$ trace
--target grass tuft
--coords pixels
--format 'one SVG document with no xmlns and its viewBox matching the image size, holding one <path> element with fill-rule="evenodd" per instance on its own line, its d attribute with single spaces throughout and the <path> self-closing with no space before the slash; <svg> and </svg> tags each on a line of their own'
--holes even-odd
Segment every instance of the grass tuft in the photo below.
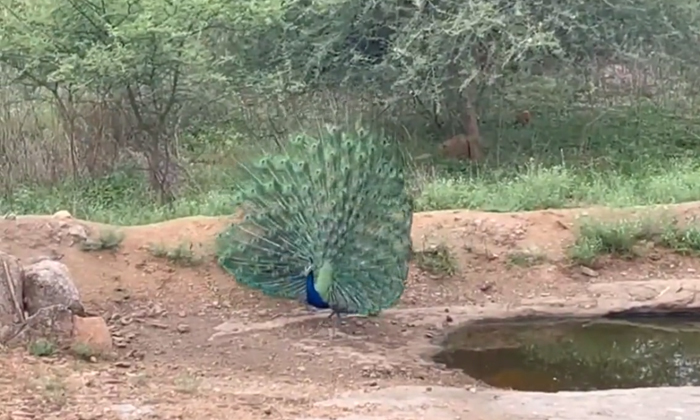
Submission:
<svg viewBox="0 0 700 420">
<path fill-rule="evenodd" d="M 449 248 L 444 244 L 428 246 L 427 248 L 421 251 L 414 251 L 413 258 L 416 265 L 420 269 L 433 274 L 443 276 L 453 276 L 457 271 L 457 267 L 456 262 Z"/>
<path fill-rule="evenodd" d="M 613 256 L 628 259 L 632 259 L 645 255 L 651 247 L 662 247 L 684 255 L 692 255 L 700 253 L 700 226 L 694 223 L 687 223 L 682 226 L 676 219 L 668 217 L 657 217 L 648 216 L 641 218 L 617 220 L 613 221 L 585 220 L 581 225 L 575 242 L 569 249 L 569 256 L 573 262 L 588 266 L 594 266 L 601 256 Z"/>
<path fill-rule="evenodd" d="M 178 265 L 191 267 L 201 264 L 204 260 L 203 255 L 195 249 L 195 245 L 189 241 L 185 241 L 174 247 L 169 247 L 164 244 L 151 244 L 149 250 L 153 256 L 160 258 L 164 258 Z"/>
<path fill-rule="evenodd" d="M 125 236 L 122 231 L 113 229 L 102 229 L 96 238 L 87 238 L 81 245 L 81 250 L 86 252 L 110 250 L 117 250 L 120 246 Z"/>
</svg>

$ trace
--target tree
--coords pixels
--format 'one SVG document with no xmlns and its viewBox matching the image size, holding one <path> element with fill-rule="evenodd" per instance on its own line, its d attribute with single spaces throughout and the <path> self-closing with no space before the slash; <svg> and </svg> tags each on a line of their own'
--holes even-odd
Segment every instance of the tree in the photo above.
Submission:
<svg viewBox="0 0 700 420">
<path fill-rule="evenodd" d="M 207 86 L 224 82 L 224 77 L 218 70 L 218 62 L 227 59 L 216 57 L 206 43 L 208 31 L 225 22 L 227 10 L 220 0 L 189 0 L 182 2 L 163 0 L 116 0 L 108 2 L 88 0 L 4 0 L 0 14 L 0 64 L 15 70 L 18 75 L 16 82 L 40 89 L 50 94 L 69 135 L 74 176 L 79 177 L 75 142 L 92 140 L 76 138 L 75 124 L 80 115 L 77 105 L 86 102 L 107 104 L 111 109 L 126 113 L 131 124 L 123 146 L 142 154 L 147 162 L 150 184 L 164 202 L 172 199 L 179 174 L 175 160 L 174 131 L 188 102 L 196 99 Z"/>
</svg>

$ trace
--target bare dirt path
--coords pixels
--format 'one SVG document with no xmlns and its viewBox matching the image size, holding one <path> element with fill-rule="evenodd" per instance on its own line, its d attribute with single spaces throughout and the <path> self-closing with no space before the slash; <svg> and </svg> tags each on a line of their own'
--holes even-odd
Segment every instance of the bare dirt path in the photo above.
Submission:
<svg viewBox="0 0 700 420">
<path fill-rule="evenodd" d="M 466 314 L 495 306 L 514 309 L 547 300 L 584 302 L 600 292 L 592 292 L 591 286 L 629 280 L 700 279 L 700 260 L 659 251 L 652 260 L 610 261 L 592 273 L 584 273 L 565 259 L 565 248 L 574 240 L 578 216 L 618 217 L 642 210 L 587 209 L 504 214 L 463 211 L 430 212 L 415 215 L 413 236 L 416 250 L 446 246 L 456 272 L 450 276 L 432 274 L 415 267 L 411 270 L 409 286 L 398 307 L 375 318 L 348 318 L 331 342 L 326 314 L 312 314 L 296 303 L 262 297 L 259 293 L 238 287 L 232 278 L 220 270 L 213 259 L 212 238 L 234 219 L 197 217 L 180 219 L 152 225 L 118 228 L 125 236 L 118 250 L 82 252 L 70 235 L 75 224 L 87 227 L 91 237 L 115 229 L 87 222 L 48 216 L 26 216 L 0 222 L 0 249 L 26 260 L 45 255 L 61 259 L 70 269 L 89 311 L 108 318 L 120 352 L 116 360 L 85 362 L 66 357 L 35 358 L 22 349 L 5 350 L 0 365 L 0 419 L 231 419 L 361 419 L 362 410 L 378 417 L 377 407 L 323 403 L 352 391 L 368 395 L 405 386 L 419 387 L 424 394 L 440 386 L 454 386 L 468 392 L 481 387 L 465 375 L 441 369 L 425 359 L 426 348 Z M 514 418 L 475 402 L 473 411 L 467 403 L 458 409 L 467 418 L 496 420 Z M 700 215 L 700 203 L 691 203 L 667 208 L 683 218 Z M 185 267 L 181 257 L 161 257 L 177 247 L 189 249 Z M 525 266 L 515 263 L 523 255 L 537 256 L 536 263 Z"/>
</svg>

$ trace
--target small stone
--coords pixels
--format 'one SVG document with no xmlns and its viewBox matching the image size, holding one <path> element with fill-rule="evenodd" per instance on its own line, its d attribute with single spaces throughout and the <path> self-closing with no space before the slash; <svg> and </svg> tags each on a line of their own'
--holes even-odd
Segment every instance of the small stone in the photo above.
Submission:
<svg viewBox="0 0 700 420">
<path fill-rule="evenodd" d="M 600 274 L 596 271 L 590 268 L 585 266 L 581 266 L 580 269 L 581 273 L 586 276 L 589 277 L 598 277 L 599 275 Z"/>
<path fill-rule="evenodd" d="M 114 347 L 121 348 L 125 348 L 127 347 L 127 343 L 121 340 L 115 340 L 113 344 L 114 344 Z"/>
<path fill-rule="evenodd" d="M 132 366 L 131 362 L 125 361 L 119 361 L 115 363 L 114 366 L 118 368 L 129 368 Z"/>
<path fill-rule="evenodd" d="M 176 328 L 179 333 L 187 333 L 191 331 L 191 329 L 189 325 L 185 324 L 178 324 Z"/>
<path fill-rule="evenodd" d="M 154 412 L 153 408 L 149 406 L 145 406 L 137 407 L 132 404 L 116 404 L 111 406 L 110 411 L 114 412 L 120 420 L 136 420 L 148 418 L 154 418 L 156 413 Z"/>
<path fill-rule="evenodd" d="M 487 282 L 479 287 L 480 291 L 484 292 L 485 293 L 492 291 L 494 284 L 490 282 Z"/>
<path fill-rule="evenodd" d="M 53 218 L 60 219 L 68 219 L 72 218 L 72 216 L 68 211 L 64 210 L 61 210 L 53 214 Z"/>
<path fill-rule="evenodd" d="M 165 309 L 160 305 L 158 304 L 154 304 L 147 312 L 147 316 L 150 317 L 157 317 L 165 314 Z"/>
<path fill-rule="evenodd" d="M 40 255 L 36 257 L 33 257 L 28 260 L 28 264 L 30 265 L 46 260 L 60 261 L 63 257 L 63 254 L 61 254 L 55 250 L 53 249 L 49 249 L 46 255 Z"/>
<path fill-rule="evenodd" d="M 111 351 L 113 347 L 113 343 L 111 334 L 105 320 L 101 317 L 83 317 L 73 316 L 73 330 L 72 334 L 74 342 L 86 345 L 90 348 L 101 353 L 107 353 Z"/>
<path fill-rule="evenodd" d="M 88 233 L 85 227 L 81 225 L 76 224 L 69 227 L 68 232 L 69 235 L 81 241 L 84 241 L 88 239 Z"/>
</svg>

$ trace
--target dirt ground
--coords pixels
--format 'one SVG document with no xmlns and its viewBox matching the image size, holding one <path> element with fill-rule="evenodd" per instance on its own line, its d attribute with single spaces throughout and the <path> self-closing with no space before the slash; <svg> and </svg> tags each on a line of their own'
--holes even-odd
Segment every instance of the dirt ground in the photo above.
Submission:
<svg viewBox="0 0 700 420">
<path fill-rule="evenodd" d="M 576 219 L 582 215 L 601 217 L 621 217 L 646 210 L 608 210 L 600 208 L 501 214 L 467 211 L 446 211 L 415 214 L 413 236 L 416 250 L 438 245 L 448 246 L 458 272 L 448 277 L 427 273 L 413 266 L 407 289 L 398 308 L 419 318 L 422 308 L 438 308 L 446 314 L 442 323 L 420 323 L 390 311 L 375 318 L 347 318 L 332 341 L 326 314 L 311 314 L 297 302 L 274 300 L 240 287 L 214 263 L 212 240 L 232 219 L 191 217 L 151 225 L 118 228 L 125 235 L 119 249 L 85 253 L 62 232 L 74 224 L 86 225 L 94 237 L 103 226 L 77 220 L 62 220 L 49 216 L 26 216 L 0 222 L 0 249 L 26 260 L 46 255 L 61 259 L 70 269 L 89 312 L 106 317 L 118 342 L 117 359 L 86 362 L 67 356 L 36 358 L 23 349 L 6 350 L 0 362 L 0 419 L 231 419 L 293 419 L 305 417 L 335 418 L 344 416 L 343 408 L 313 404 L 348 391 L 369 391 L 397 385 L 480 387 L 474 380 L 458 372 L 444 370 L 430 363 L 424 355 L 444 330 L 453 326 L 449 311 L 495 303 L 515 308 L 525 300 L 551 297 L 577 297 L 588 292 L 587 285 L 627 280 L 698 278 L 700 260 L 657 250 L 648 258 L 631 261 L 610 260 L 594 271 L 569 265 L 564 250 L 575 239 Z M 187 268 L 153 250 L 173 249 L 187 242 L 202 260 Z M 683 218 L 700 215 L 700 202 L 666 207 Z M 535 265 L 516 264 L 523 255 L 537 256 Z"/>
</svg>

